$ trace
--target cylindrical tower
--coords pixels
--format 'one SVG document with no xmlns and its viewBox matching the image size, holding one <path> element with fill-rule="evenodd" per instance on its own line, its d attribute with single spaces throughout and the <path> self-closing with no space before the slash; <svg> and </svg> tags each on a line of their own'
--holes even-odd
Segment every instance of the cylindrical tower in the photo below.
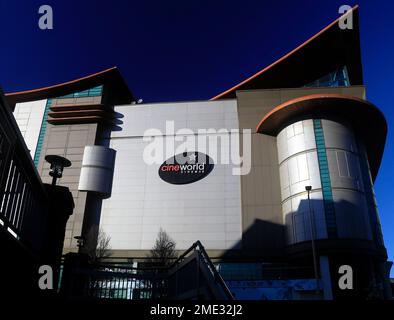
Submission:
<svg viewBox="0 0 394 320">
<path fill-rule="evenodd" d="M 320 278 L 333 277 L 330 286 L 338 297 L 343 293 L 337 287 L 338 269 L 344 265 L 353 265 L 358 285 L 357 294 L 364 295 L 373 288 L 387 286 L 388 280 L 385 274 L 387 255 L 382 236 L 373 188 L 373 182 L 378 172 L 384 148 L 387 129 L 387 125 L 383 115 L 374 105 L 362 99 L 338 94 L 318 94 L 293 99 L 275 108 L 260 121 L 257 132 L 277 137 L 277 143 L 282 206 L 282 217 L 286 232 L 287 251 L 289 259 L 303 259 L 310 263 L 310 256 L 313 255 L 313 262 L 320 258 Z"/>
<path fill-rule="evenodd" d="M 362 166 L 364 154 L 360 152 L 356 138 L 350 127 L 336 121 L 325 119 L 307 119 L 288 123 L 279 133 L 277 137 L 278 154 L 280 169 L 283 222 L 285 222 L 287 233 L 287 244 L 291 245 L 311 239 L 310 224 L 306 186 L 312 186 L 310 197 L 311 201 L 312 221 L 314 225 L 315 239 L 338 238 L 348 238 L 372 240 L 372 227 L 369 215 L 374 213 L 369 211 L 367 195 L 372 193 L 370 184 L 364 185 L 363 177 L 369 177 L 368 167 Z"/>
</svg>

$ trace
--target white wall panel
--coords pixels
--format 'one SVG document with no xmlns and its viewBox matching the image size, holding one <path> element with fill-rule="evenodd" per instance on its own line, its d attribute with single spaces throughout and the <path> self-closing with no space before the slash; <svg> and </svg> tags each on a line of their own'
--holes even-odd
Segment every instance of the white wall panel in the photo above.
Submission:
<svg viewBox="0 0 394 320">
<path fill-rule="evenodd" d="M 44 100 L 40 100 L 28 102 L 18 103 L 16 105 L 13 113 L 19 128 L 32 157 L 33 159 L 36 149 L 40 131 L 43 117 L 47 101 L 45 98 Z"/>
<path fill-rule="evenodd" d="M 160 178 L 158 172 L 160 164 L 147 165 L 143 159 L 143 150 L 150 143 L 141 139 L 146 129 L 155 128 L 165 133 L 166 120 L 175 120 L 175 131 L 182 128 L 203 129 L 215 128 L 238 129 L 237 106 L 235 101 L 203 102 L 171 103 L 119 106 L 114 109 L 122 115 L 121 130 L 112 133 L 110 147 L 117 151 L 114 173 L 112 196 L 104 201 L 101 218 L 101 226 L 111 237 L 111 245 L 113 249 L 148 250 L 152 248 L 160 228 L 166 230 L 177 243 L 177 249 L 185 249 L 191 246 L 196 240 L 200 240 L 207 249 L 230 249 L 241 240 L 241 196 L 240 177 L 231 175 L 233 166 L 216 163 L 212 172 L 201 180 L 190 184 L 180 185 L 169 184 Z M 174 140 L 174 136 L 165 136 L 163 141 Z M 181 143 L 175 141 L 175 148 Z M 201 151 L 197 147 L 195 151 Z"/>
</svg>

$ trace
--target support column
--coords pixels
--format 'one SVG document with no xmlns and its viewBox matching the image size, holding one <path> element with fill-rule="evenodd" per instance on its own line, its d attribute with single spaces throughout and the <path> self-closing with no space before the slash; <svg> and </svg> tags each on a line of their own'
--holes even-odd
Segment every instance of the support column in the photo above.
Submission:
<svg viewBox="0 0 394 320">
<path fill-rule="evenodd" d="M 320 265 L 321 279 L 323 287 L 324 300 L 333 300 L 332 286 L 330 273 L 329 260 L 327 256 L 320 256 Z"/>
</svg>

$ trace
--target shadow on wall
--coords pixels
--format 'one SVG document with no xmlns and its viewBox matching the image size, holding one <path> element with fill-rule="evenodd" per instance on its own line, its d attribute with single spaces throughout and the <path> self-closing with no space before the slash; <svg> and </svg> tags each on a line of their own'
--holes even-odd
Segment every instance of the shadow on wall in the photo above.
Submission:
<svg viewBox="0 0 394 320">
<path fill-rule="evenodd" d="M 311 217 L 310 214 L 309 203 L 307 199 L 301 199 L 296 211 L 286 213 L 284 225 L 259 219 L 255 219 L 253 223 L 250 227 L 243 231 L 242 237 L 242 241 L 238 241 L 220 257 L 229 258 L 240 256 L 244 259 L 253 258 L 259 258 L 267 260 L 276 261 L 286 260 L 286 253 L 289 245 L 307 243 L 311 240 L 311 232 L 310 217 L 314 225 L 314 239 L 320 240 L 327 239 L 326 214 L 324 210 L 325 202 L 321 199 L 310 199 L 311 213 Z M 372 248 L 374 247 L 371 227 L 378 228 L 378 226 L 371 226 L 370 219 L 366 203 L 361 201 L 355 202 L 351 202 L 344 200 L 337 202 L 332 202 L 331 206 L 338 231 L 338 237 L 350 245 L 355 245 L 360 248 Z"/>
<path fill-rule="evenodd" d="M 254 258 L 260 258 L 276 260 L 280 260 L 284 252 L 285 244 L 284 238 L 285 232 L 285 226 L 283 225 L 259 219 L 255 219 L 251 226 L 243 232 L 242 241 L 238 241 L 234 246 L 226 251 L 222 256 L 222 258 L 230 258 L 237 256 L 237 252 L 242 255 L 242 259 Z"/>
<path fill-rule="evenodd" d="M 110 184 L 109 189 L 109 193 L 101 194 L 96 192 L 90 191 L 87 192 L 82 228 L 82 236 L 90 241 L 90 246 L 96 242 L 98 234 L 102 210 L 103 199 L 111 198 L 114 169 L 116 161 L 116 149 L 112 169 L 112 176 L 106 178 L 107 186 Z M 116 131 L 122 131 L 121 123 L 123 124 L 122 118 L 124 118 L 124 115 L 118 112 L 114 112 L 112 122 L 111 124 L 103 123 L 99 124 L 98 129 L 99 133 L 97 135 L 99 139 L 96 138 L 96 144 L 107 148 L 111 148 L 111 132 Z"/>
<path fill-rule="evenodd" d="M 333 294 L 336 299 L 347 299 L 352 298 L 361 299 L 382 299 L 389 285 L 388 278 L 391 265 L 386 263 L 387 255 L 385 248 L 375 241 L 379 226 L 372 223 L 376 217 L 375 211 L 368 209 L 367 204 L 361 194 L 356 194 L 352 198 L 331 203 L 331 208 L 321 199 L 310 200 L 310 207 L 308 199 L 300 199 L 296 211 L 289 212 L 285 217 L 286 225 L 274 223 L 258 219 L 243 233 L 242 242 L 237 243 L 223 254 L 221 258 L 230 260 L 234 258 L 241 257 L 238 261 L 255 262 L 259 259 L 263 262 L 292 262 L 291 266 L 303 266 L 312 267 L 311 230 L 310 217 L 315 225 L 316 252 L 318 257 L 323 256 L 329 256 L 329 270 L 333 286 Z M 338 271 L 343 265 L 351 266 L 353 271 L 354 288 L 350 291 L 341 290 L 338 285 L 339 279 L 343 274 Z M 338 232 L 338 237 L 327 238 L 326 216 L 331 211 L 334 216 Z M 311 271 L 309 278 L 313 277 Z M 318 259 L 318 268 L 320 268 Z"/>
<path fill-rule="evenodd" d="M 110 128 L 110 131 L 114 131 L 117 132 L 122 131 L 122 127 L 123 121 L 119 119 L 124 118 L 124 116 L 123 114 L 118 112 L 114 112 L 114 115 L 113 124 Z"/>
<path fill-rule="evenodd" d="M 336 227 L 339 238 L 347 238 L 368 240 L 372 240 L 370 224 L 366 203 L 359 201 L 350 202 L 346 200 L 342 200 L 337 202 L 326 202 L 321 199 L 311 199 L 310 202 L 306 199 L 302 199 L 299 203 L 297 210 L 290 212 L 285 215 L 286 234 L 286 243 L 291 244 L 311 240 L 312 231 L 314 231 L 314 239 L 323 239 L 327 238 L 327 221 L 333 220 Z M 314 229 L 311 229 L 311 221 Z"/>
</svg>

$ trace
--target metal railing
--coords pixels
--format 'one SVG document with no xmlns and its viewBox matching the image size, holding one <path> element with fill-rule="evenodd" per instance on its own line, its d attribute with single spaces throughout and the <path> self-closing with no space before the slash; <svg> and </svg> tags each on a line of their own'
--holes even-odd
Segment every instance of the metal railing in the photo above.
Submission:
<svg viewBox="0 0 394 320">
<path fill-rule="evenodd" d="M 217 270 L 200 241 L 196 241 L 193 245 L 180 256 L 170 267 L 170 272 L 174 273 L 176 291 L 175 295 L 179 296 L 186 293 L 184 292 L 180 292 L 179 287 L 179 282 L 194 280 L 196 291 L 194 294 L 198 297 L 201 293 L 200 288 L 204 290 L 209 290 L 211 294 L 212 298 L 226 300 L 234 300 L 233 295 Z M 182 268 L 186 269 L 189 264 L 189 269 L 185 276 L 182 277 L 181 272 Z M 190 277 L 192 272 L 194 277 Z M 187 289 L 182 290 L 187 292 Z M 207 293 L 203 291 L 202 293 Z"/>
<path fill-rule="evenodd" d="M 241 274 L 232 275 L 225 271 L 230 269 L 219 270 L 222 264 L 230 264 L 239 265 L 246 262 L 241 262 L 237 259 L 231 258 L 209 257 L 201 242 L 197 241 L 188 249 L 166 267 L 147 267 L 152 265 L 152 258 L 134 257 L 108 257 L 95 264 L 89 264 L 87 259 L 81 264 L 78 260 L 68 268 L 68 277 L 62 281 L 63 293 L 69 297 L 81 297 L 85 298 L 137 300 L 142 299 L 167 299 L 188 300 L 201 299 L 234 300 L 233 295 L 225 281 L 247 280 L 251 281 L 268 280 L 304 279 L 309 279 L 313 274 L 313 269 L 309 266 L 289 266 L 283 263 L 252 263 L 261 264 L 260 273 L 253 278 L 248 278 L 248 275 Z M 73 255 L 78 258 L 78 253 Z M 63 267 L 67 264 L 64 260 Z M 211 261 L 216 260 L 216 264 Z"/>
<path fill-rule="evenodd" d="M 168 267 L 135 267 L 131 264 L 114 262 L 90 264 L 86 255 L 73 253 L 65 256 L 60 291 L 62 295 L 73 298 L 124 299 L 128 300 L 151 299 L 209 299 L 232 300 L 233 296 L 210 259 L 201 243 L 197 241 Z"/>
<path fill-rule="evenodd" d="M 43 236 L 46 225 L 47 209 L 47 196 L 40 178 L 32 160 L 21 133 L 0 89 L 0 227 L 11 234 L 22 243 L 37 253 L 42 249 L 43 243 Z"/>
<path fill-rule="evenodd" d="M 165 298 L 166 283 L 165 278 L 162 274 L 157 273 L 157 270 L 147 273 L 146 270 L 143 274 L 139 274 L 136 269 L 123 267 L 123 268 L 118 267 L 114 268 L 109 267 L 105 267 L 91 271 L 80 270 L 79 274 L 82 275 L 85 273 L 89 280 L 85 282 L 84 295 L 95 298 L 118 299 L 136 300 L 145 299 L 158 299 Z"/>
<path fill-rule="evenodd" d="M 62 266 L 62 273 L 59 291 L 61 295 L 73 298 L 125 299 L 128 300 L 153 299 L 164 299 L 166 295 L 166 289 L 167 285 L 166 278 L 167 267 L 157 267 L 153 268 L 147 267 L 133 267 L 133 263 L 104 262 L 90 263 L 86 255 L 73 253 L 65 256 Z"/>
</svg>

